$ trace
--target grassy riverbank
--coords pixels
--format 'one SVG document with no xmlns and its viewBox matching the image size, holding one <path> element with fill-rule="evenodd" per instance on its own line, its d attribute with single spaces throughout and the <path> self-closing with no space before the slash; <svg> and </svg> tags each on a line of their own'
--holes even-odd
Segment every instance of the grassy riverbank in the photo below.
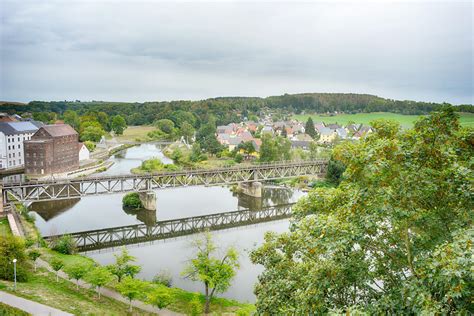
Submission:
<svg viewBox="0 0 474 316">
<path fill-rule="evenodd" d="M 17 283 L 17 290 L 13 291 L 13 283 L 6 281 L 0 281 L 0 286 L 3 290 L 24 298 L 46 305 L 77 315 L 153 315 L 144 311 L 136 309 L 130 314 L 128 311 L 128 305 L 118 301 L 102 296 L 99 300 L 95 291 L 91 289 L 80 288 L 77 290 L 75 284 L 69 281 L 60 278 L 56 283 L 56 278 L 54 273 L 49 272 L 45 269 L 39 268 L 37 272 L 31 272 L 28 282 L 23 282 Z"/>
<path fill-rule="evenodd" d="M 174 298 L 174 302 L 169 306 L 167 308 L 174 311 L 182 313 L 188 313 L 191 301 L 197 296 L 203 305 L 205 301 L 204 295 L 197 293 L 189 292 L 182 289 L 171 287 L 170 288 L 160 285 L 152 284 L 156 287 L 160 287 L 165 292 Z M 220 315 L 228 312 L 231 315 L 237 313 L 240 315 L 250 315 L 255 309 L 253 304 L 240 303 L 240 302 L 223 298 L 214 298 L 211 302 L 211 310 L 213 315 Z M 54 258 L 62 260 L 66 265 L 79 264 L 98 264 L 90 258 L 78 254 L 74 255 L 65 255 L 48 249 L 42 248 L 41 251 L 42 255 L 41 258 L 50 263 Z M 106 286 L 115 290 L 118 281 L 114 281 Z M 152 282 L 145 281 L 151 286 Z"/>
<path fill-rule="evenodd" d="M 11 235 L 11 232 L 7 218 L 3 218 L 5 219 L 0 219 L 0 236 L 6 236 Z"/>
<path fill-rule="evenodd" d="M 0 303 L 0 316 L 25 316 L 32 315 L 28 313 L 21 310 L 2 303 Z"/>
</svg>

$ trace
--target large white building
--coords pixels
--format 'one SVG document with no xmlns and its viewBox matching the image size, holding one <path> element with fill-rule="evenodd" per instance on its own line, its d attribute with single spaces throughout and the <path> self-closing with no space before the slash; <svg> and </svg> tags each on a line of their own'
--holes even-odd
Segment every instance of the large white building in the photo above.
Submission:
<svg viewBox="0 0 474 316">
<path fill-rule="evenodd" d="M 24 166 L 24 149 L 23 142 L 30 139 L 33 134 L 38 130 L 42 123 L 33 121 L 21 121 L 19 122 L 0 122 L 0 169 L 9 169 L 20 168 Z"/>
</svg>

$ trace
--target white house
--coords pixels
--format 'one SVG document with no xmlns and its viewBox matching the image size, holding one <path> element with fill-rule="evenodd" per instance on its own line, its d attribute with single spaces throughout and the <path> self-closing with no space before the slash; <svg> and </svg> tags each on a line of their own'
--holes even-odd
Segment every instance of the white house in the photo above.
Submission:
<svg viewBox="0 0 474 316">
<path fill-rule="evenodd" d="M 23 142 L 30 139 L 31 137 L 43 124 L 39 122 L 31 121 L 22 121 L 20 122 L 0 122 L 0 169 L 7 169 L 20 168 L 24 166 L 24 147 Z"/>
<path fill-rule="evenodd" d="M 90 158 L 90 152 L 87 147 L 86 147 L 84 143 L 78 143 L 79 153 L 79 161 L 89 160 Z"/>
</svg>

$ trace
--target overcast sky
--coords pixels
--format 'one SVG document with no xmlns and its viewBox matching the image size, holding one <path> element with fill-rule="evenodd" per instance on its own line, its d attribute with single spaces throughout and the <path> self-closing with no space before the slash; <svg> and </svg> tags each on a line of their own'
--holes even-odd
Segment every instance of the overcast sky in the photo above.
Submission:
<svg viewBox="0 0 474 316">
<path fill-rule="evenodd" d="M 471 1 L 405 1 L 349 2 L 333 1 L 309 3 L 281 2 L 228 2 L 96 1 L 0 1 L 1 27 L 0 100 L 19 101 L 44 100 L 74 100 L 145 101 L 183 99 L 200 99 L 219 96 L 264 96 L 306 92 L 345 92 L 368 93 L 390 98 L 458 103 L 473 103 L 473 6 Z"/>
</svg>

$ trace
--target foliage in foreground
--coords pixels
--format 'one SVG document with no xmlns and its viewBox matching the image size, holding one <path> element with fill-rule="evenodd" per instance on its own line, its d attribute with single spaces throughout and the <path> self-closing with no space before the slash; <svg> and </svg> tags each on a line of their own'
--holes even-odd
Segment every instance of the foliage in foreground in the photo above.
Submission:
<svg viewBox="0 0 474 316">
<path fill-rule="evenodd" d="M 194 281 L 199 281 L 204 283 L 206 300 L 205 307 L 205 313 L 210 313 L 210 302 L 215 293 L 223 293 L 229 288 L 239 266 L 238 259 L 238 252 L 233 248 L 229 248 L 221 259 L 214 255 L 218 248 L 213 241 L 210 233 L 206 232 L 199 238 L 194 241 L 193 245 L 196 250 L 196 256 L 190 262 L 183 272 L 183 275 Z"/>
<path fill-rule="evenodd" d="M 0 236 L 0 279 L 9 280 L 14 280 L 14 270 L 13 259 L 17 259 L 16 266 L 16 271 L 17 281 L 27 281 L 28 277 L 27 254 L 26 254 L 24 241 L 20 238 L 9 235 L 7 236 Z"/>
<path fill-rule="evenodd" d="M 341 185 L 332 189 L 316 189 L 299 202 L 289 234 L 266 233 L 264 245 L 251 253 L 251 260 L 265 267 L 255 288 L 257 312 L 261 314 L 321 314 L 330 312 L 349 313 L 356 311 L 374 314 L 474 314 L 472 301 L 474 286 L 472 270 L 474 233 L 472 229 L 474 201 L 473 178 L 474 130 L 460 128 L 457 116 L 451 107 L 416 122 L 414 129 L 402 133 L 397 123 L 385 121 L 372 122 L 377 131 L 361 142 L 344 144 L 335 149 L 335 157 L 347 167 Z"/>
</svg>

